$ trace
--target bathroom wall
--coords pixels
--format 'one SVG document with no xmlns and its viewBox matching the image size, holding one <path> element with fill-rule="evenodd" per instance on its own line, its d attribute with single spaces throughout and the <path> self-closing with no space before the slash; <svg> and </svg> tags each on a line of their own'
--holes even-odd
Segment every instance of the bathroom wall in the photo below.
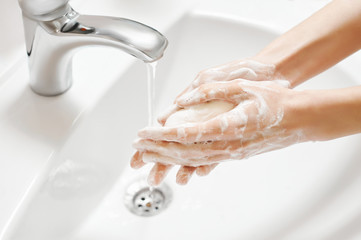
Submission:
<svg viewBox="0 0 361 240">
<path fill-rule="evenodd" d="M 25 54 L 25 50 L 23 38 L 23 29 L 21 17 L 21 12 L 18 6 L 18 2 L 15 0 L 0 0 L 0 26 L 1 30 L 0 37 L 0 84 L 1 82 L 1 76 L 21 57 L 21 53 Z"/>
</svg>

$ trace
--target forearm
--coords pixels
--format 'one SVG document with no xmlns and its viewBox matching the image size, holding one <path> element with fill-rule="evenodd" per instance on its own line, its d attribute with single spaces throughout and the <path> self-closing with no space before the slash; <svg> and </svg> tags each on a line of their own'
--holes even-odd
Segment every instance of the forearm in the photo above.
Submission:
<svg viewBox="0 0 361 240">
<path fill-rule="evenodd" d="M 302 129 L 307 140 L 320 141 L 333 139 L 354 134 L 361 133 L 361 86 L 332 90 L 313 90 L 301 91 L 294 95 L 295 101 L 291 102 L 293 111 L 290 111 L 292 117 L 295 122 L 288 126 L 290 129 L 295 128 Z"/>
<path fill-rule="evenodd" d="M 292 87 L 297 85 L 327 69 L 343 59 L 361 48 L 361 0 L 335 0 L 328 5 L 300 24 L 278 38 L 266 47 L 253 58 L 254 60 L 265 63 L 274 64 L 278 73 L 282 75 L 285 79 L 289 80 Z"/>
</svg>

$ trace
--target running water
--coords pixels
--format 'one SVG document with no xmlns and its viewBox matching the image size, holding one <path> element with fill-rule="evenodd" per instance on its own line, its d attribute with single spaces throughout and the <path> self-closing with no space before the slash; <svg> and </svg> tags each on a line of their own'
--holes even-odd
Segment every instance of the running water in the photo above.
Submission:
<svg viewBox="0 0 361 240">
<path fill-rule="evenodd" d="M 158 62 L 156 60 L 155 62 L 147 63 L 147 73 L 148 101 L 148 126 L 155 126 L 155 118 L 154 114 L 155 106 L 155 83 L 156 67 Z M 150 196 L 152 196 L 153 195 L 154 187 L 150 186 L 149 185 Z"/>
<path fill-rule="evenodd" d="M 156 67 L 158 62 L 156 60 L 155 62 L 147 63 L 147 73 L 148 95 L 148 126 L 155 126 L 155 118 L 154 114 L 155 104 L 155 79 Z"/>
</svg>

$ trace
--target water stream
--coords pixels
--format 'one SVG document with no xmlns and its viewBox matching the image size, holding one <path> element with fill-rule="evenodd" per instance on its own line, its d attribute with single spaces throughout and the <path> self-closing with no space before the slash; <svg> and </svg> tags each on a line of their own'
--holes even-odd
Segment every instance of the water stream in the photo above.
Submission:
<svg viewBox="0 0 361 240">
<path fill-rule="evenodd" d="M 158 61 L 154 61 L 156 62 L 146 63 L 147 69 L 147 77 L 148 97 L 148 126 L 155 126 L 156 121 L 154 112 L 155 110 L 155 84 L 156 68 Z M 154 191 L 154 187 L 150 186 L 149 187 L 149 191 L 151 195 L 152 195 Z"/>
<path fill-rule="evenodd" d="M 148 126 L 155 126 L 155 118 L 154 114 L 155 106 L 155 83 L 156 67 L 158 62 L 156 60 L 155 62 L 147 63 L 147 73 L 148 101 Z"/>
</svg>

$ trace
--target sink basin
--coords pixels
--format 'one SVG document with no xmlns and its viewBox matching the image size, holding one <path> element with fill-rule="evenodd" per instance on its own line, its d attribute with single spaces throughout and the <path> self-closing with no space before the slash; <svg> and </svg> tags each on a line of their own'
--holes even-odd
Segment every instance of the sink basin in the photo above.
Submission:
<svg viewBox="0 0 361 240">
<path fill-rule="evenodd" d="M 145 178 L 150 166 L 138 171 L 129 168 L 129 159 L 134 151 L 131 146 L 138 130 L 147 124 L 147 99 L 146 68 L 143 63 L 134 61 L 126 71 L 117 77 L 118 81 L 107 88 L 92 107 L 82 116 L 82 120 L 65 139 L 61 148 L 54 152 L 33 184 L 7 226 L 1 240 L 60 240 L 132 239 L 171 240 L 195 239 L 199 240 L 274 239 L 359 239 L 361 232 L 359 226 L 361 211 L 359 191 L 361 187 L 360 136 L 356 135 L 326 142 L 314 143 L 305 143 L 253 157 L 247 160 L 224 163 L 218 167 L 207 177 L 194 177 L 186 187 L 176 186 L 175 181 L 175 168 L 165 180 L 173 192 L 173 200 L 165 211 L 154 217 L 141 217 L 133 215 L 124 205 L 124 195 L 128 186 L 141 178 Z M 253 55 L 278 35 L 277 31 L 236 18 L 208 12 L 194 11 L 185 15 L 165 33 L 170 43 L 165 57 L 158 63 L 156 85 L 156 112 L 160 112 L 168 106 L 176 95 L 189 84 L 201 69 Z M 332 68 L 299 88 L 339 88 L 358 84 L 350 72 L 340 67 Z M 87 60 L 85 55 L 79 55 L 74 64 L 79 66 Z"/>
</svg>

